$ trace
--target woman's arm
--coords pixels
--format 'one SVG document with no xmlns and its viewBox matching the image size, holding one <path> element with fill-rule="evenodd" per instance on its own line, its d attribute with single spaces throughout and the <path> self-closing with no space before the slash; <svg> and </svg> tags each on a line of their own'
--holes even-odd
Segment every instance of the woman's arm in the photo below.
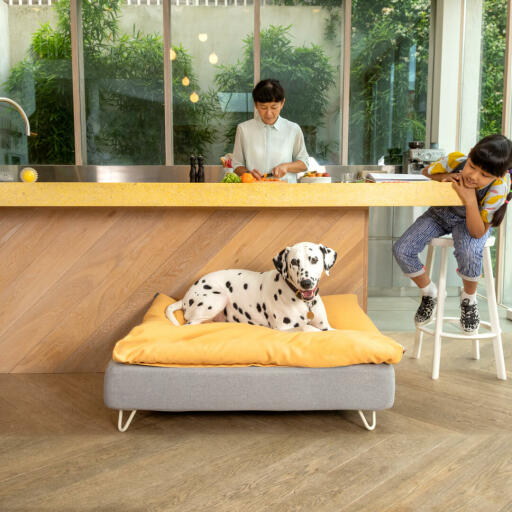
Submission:
<svg viewBox="0 0 512 512">
<path fill-rule="evenodd" d="M 302 160 L 298 160 L 293 162 L 280 164 L 272 170 L 273 175 L 277 177 L 283 177 L 287 172 L 294 173 L 298 173 L 307 170 L 306 164 Z"/>
<path fill-rule="evenodd" d="M 236 174 L 240 175 L 244 172 L 248 172 L 245 166 L 245 161 L 243 147 L 243 135 L 242 130 L 238 124 L 236 131 L 235 140 L 232 158 L 232 164 Z"/>
<path fill-rule="evenodd" d="M 291 162 L 280 164 L 272 169 L 272 173 L 277 177 L 283 177 L 287 172 L 294 173 L 302 172 L 307 170 L 307 163 L 309 159 L 305 144 L 304 137 L 302 131 L 298 125 L 295 125 L 296 131 L 292 155 L 293 161 Z"/>
<path fill-rule="evenodd" d="M 262 176 L 259 170 L 254 169 L 250 170 L 245 167 L 245 160 L 243 148 L 243 132 L 239 124 L 237 127 L 233 152 L 233 156 L 232 160 L 234 171 L 239 177 L 244 173 L 249 173 L 253 175 L 257 180 L 261 180 Z"/>
</svg>

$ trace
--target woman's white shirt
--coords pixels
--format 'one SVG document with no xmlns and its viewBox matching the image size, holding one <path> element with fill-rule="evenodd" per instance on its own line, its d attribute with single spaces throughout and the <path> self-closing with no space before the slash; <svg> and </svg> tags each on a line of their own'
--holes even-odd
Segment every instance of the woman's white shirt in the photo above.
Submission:
<svg viewBox="0 0 512 512">
<path fill-rule="evenodd" d="M 281 117 L 272 125 L 266 124 L 258 117 L 244 122 L 237 126 L 233 156 L 233 169 L 243 166 L 250 170 L 257 169 L 261 174 L 271 172 L 273 168 L 279 164 L 293 162 L 299 160 L 304 162 L 307 168 L 309 158 L 305 146 L 303 134 L 299 125 Z M 296 182 L 296 173 L 287 173 L 284 178 L 289 182 Z"/>
</svg>

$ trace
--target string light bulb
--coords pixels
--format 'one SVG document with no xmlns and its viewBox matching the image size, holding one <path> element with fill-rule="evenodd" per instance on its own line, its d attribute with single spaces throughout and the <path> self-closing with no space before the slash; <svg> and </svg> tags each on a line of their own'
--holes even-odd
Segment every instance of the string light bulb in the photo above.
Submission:
<svg viewBox="0 0 512 512">
<path fill-rule="evenodd" d="M 184 86 L 189 86 L 190 82 L 189 78 L 186 76 L 184 76 L 182 80 L 183 87 Z"/>
<path fill-rule="evenodd" d="M 197 103 L 199 101 L 199 97 L 197 93 L 194 91 L 190 96 L 190 101 L 193 103 Z"/>
<path fill-rule="evenodd" d="M 218 56 L 214 53 L 216 52 L 212 52 L 209 56 L 209 62 L 212 64 L 217 64 L 218 62 Z"/>
<path fill-rule="evenodd" d="M 170 52 L 170 58 L 172 61 L 176 60 L 177 56 L 176 52 L 171 47 Z"/>
<path fill-rule="evenodd" d="M 207 41 L 208 37 L 207 33 L 199 33 L 198 35 L 198 39 L 202 42 L 203 42 Z"/>
</svg>

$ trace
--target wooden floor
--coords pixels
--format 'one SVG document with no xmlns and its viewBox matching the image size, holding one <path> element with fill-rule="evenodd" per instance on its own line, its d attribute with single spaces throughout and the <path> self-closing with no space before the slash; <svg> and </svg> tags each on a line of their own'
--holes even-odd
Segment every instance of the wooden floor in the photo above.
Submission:
<svg viewBox="0 0 512 512">
<path fill-rule="evenodd" d="M 471 347 L 459 341 L 444 344 L 440 380 L 435 382 L 429 377 L 431 349 L 426 346 L 422 360 L 412 360 L 412 333 L 399 333 L 394 336 L 409 349 L 403 360 L 396 368 L 397 382 L 395 407 L 379 413 L 376 432 L 363 430 L 357 412 L 201 414 L 137 413 L 128 433 L 118 433 L 115 426 L 116 414 L 102 406 L 102 374 L 0 374 L 0 511 L 6 511 L 263 511 L 376 511 L 511 512 L 512 506 L 512 333 L 505 336 L 505 350 L 509 381 L 496 381 L 491 344 L 482 345 L 480 361 L 471 360 Z"/>
</svg>

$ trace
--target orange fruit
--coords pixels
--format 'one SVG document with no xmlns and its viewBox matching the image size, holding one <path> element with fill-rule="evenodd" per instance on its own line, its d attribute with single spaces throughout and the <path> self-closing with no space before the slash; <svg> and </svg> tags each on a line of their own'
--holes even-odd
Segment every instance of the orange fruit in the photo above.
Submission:
<svg viewBox="0 0 512 512">
<path fill-rule="evenodd" d="M 255 177 L 250 173 L 243 173 L 241 177 L 242 184 L 243 183 L 251 183 L 256 181 Z"/>
</svg>

